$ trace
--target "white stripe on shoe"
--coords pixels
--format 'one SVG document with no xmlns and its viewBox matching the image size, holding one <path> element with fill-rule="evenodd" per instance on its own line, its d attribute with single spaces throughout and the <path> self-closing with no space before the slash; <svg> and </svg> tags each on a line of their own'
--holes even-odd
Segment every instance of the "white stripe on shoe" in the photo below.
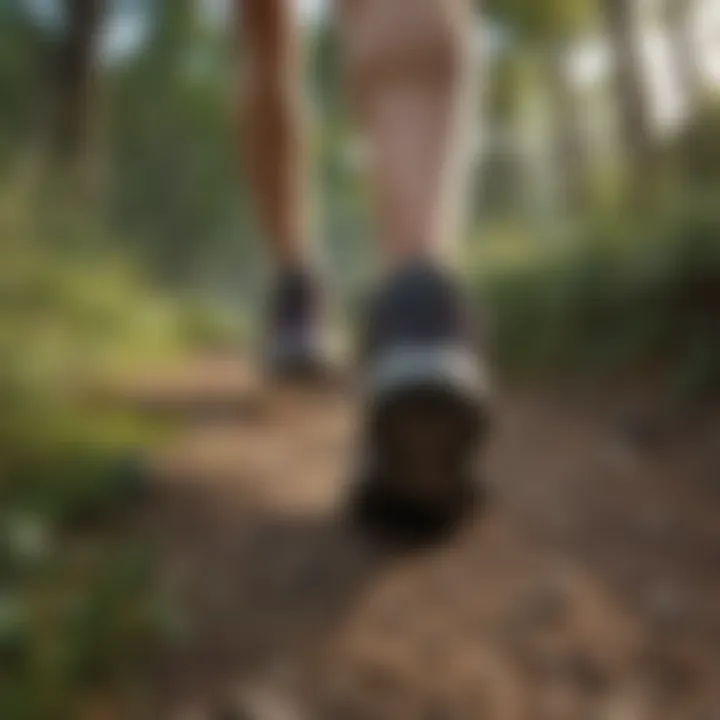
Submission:
<svg viewBox="0 0 720 720">
<path fill-rule="evenodd" d="M 487 368 L 478 355 L 468 349 L 450 345 L 440 346 L 405 345 L 396 347 L 381 354 L 371 365 L 366 376 L 366 390 L 370 398 L 378 398 L 394 392 L 420 385 L 428 384 L 448 387 L 480 399 L 487 396 L 489 389 L 489 380 Z"/>
</svg>

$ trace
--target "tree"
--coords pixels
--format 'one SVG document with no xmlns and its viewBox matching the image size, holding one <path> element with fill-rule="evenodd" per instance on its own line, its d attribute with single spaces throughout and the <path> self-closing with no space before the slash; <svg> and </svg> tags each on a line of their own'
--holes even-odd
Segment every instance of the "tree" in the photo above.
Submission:
<svg viewBox="0 0 720 720">
<path fill-rule="evenodd" d="M 697 43 L 694 33 L 694 12 L 697 4 L 691 0 L 665 0 L 665 10 L 673 50 L 675 70 L 678 84 L 682 89 L 684 96 L 691 111 L 696 110 L 702 100 L 704 90 L 702 73 L 696 47 Z"/>
<path fill-rule="evenodd" d="M 0 3 L 0 109 L 0 165 L 9 160 L 15 160 L 18 151 L 26 151 L 38 132 L 41 114 L 38 109 L 42 102 L 44 87 L 40 79 L 45 69 L 39 61 L 42 55 L 42 48 L 48 44 L 44 34 L 30 19 L 18 3 Z"/>
<path fill-rule="evenodd" d="M 560 179 L 563 193 L 572 206 L 586 205 L 592 195 L 591 179 L 583 119 L 576 89 L 570 81 L 567 66 L 567 50 L 561 45 L 550 49 L 546 63 L 551 100 L 554 110 L 555 131 L 554 136 L 554 149 L 562 175 Z"/>
<path fill-rule="evenodd" d="M 652 182 L 655 165 L 655 151 L 652 128 L 652 114 L 642 69 L 641 47 L 638 41 L 637 0 L 601 0 L 613 55 L 614 81 L 619 103 L 620 127 L 624 149 L 631 162 L 631 192 L 643 196 Z"/>
<path fill-rule="evenodd" d="M 94 111 L 97 74 L 97 45 L 105 0 L 64 0 L 65 21 L 62 35 L 57 45 L 57 52 L 52 54 L 51 80 L 54 99 L 52 117 L 52 151 L 62 168 L 84 173 L 88 159 Z"/>
<path fill-rule="evenodd" d="M 233 79 L 232 39 L 224 26 L 206 22 L 197 0 L 156 0 L 146 6 L 143 21 L 148 33 L 137 51 L 123 63 L 108 69 L 105 80 L 114 108 L 112 125 L 109 130 L 113 172 L 109 202 L 111 218 L 158 278 L 166 282 L 188 285 L 208 281 L 218 286 L 232 278 L 239 287 L 238 275 L 247 269 L 245 259 L 252 249 L 249 215 L 235 145 L 236 114 L 231 90 Z"/>
<path fill-rule="evenodd" d="M 518 44 L 524 47 L 525 51 L 538 55 L 544 67 L 553 115 L 553 144 L 563 196 L 574 206 L 585 204 L 591 195 L 591 182 L 582 114 L 578 101 L 576 89 L 571 82 L 568 70 L 569 54 L 578 35 L 591 24 L 595 14 L 595 3 L 591 0 L 490 0 L 485 4 L 492 17 L 510 30 Z"/>
</svg>

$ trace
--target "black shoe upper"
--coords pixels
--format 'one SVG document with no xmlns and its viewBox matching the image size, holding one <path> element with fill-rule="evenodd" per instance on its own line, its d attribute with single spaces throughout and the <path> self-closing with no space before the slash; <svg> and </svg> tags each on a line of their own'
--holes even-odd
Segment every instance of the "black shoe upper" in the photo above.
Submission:
<svg viewBox="0 0 720 720">
<path fill-rule="evenodd" d="M 321 367 L 325 362 L 321 339 L 323 335 L 322 299 L 319 282 L 314 274 L 304 269 L 280 272 L 276 280 L 271 297 L 267 327 L 266 350 L 267 359 L 272 370 L 282 374 L 300 372 Z"/>
<path fill-rule="evenodd" d="M 462 346 L 472 350 L 476 344 L 475 331 L 476 327 L 469 303 L 456 279 L 446 270 L 428 263 L 417 263 L 403 268 L 395 273 L 382 285 L 370 306 L 362 342 L 363 356 L 368 359 L 396 346 Z"/>
<path fill-rule="evenodd" d="M 281 272 L 277 277 L 271 301 L 271 314 L 270 323 L 272 331 L 276 333 L 300 333 L 306 330 L 314 330 L 319 319 L 320 309 L 320 294 L 317 280 L 313 274 L 303 268 Z"/>
</svg>

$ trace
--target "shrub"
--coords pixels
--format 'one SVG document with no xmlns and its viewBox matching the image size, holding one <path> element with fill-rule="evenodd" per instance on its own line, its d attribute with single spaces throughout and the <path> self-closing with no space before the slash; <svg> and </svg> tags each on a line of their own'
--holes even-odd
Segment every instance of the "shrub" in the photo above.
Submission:
<svg viewBox="0 0 720 720">
<path fill-rule="evenodd" d="M 117 530 L 147 490 L 141 457 L 155 430 L 134 418 L 87 407 L 76 392 L 94 373 L 105 374 L 130 364 L 160 361 L 186 347 L 182 317 L 175 304 L 152 289 L 127 259 L 113 253 L 100 225 L 62 209 L 39 205 L 37 196 L 18 184 L 0 188 L 0 402 L 4 408 L 0 420 L 0 718 L 78 718 L 88 697 L 99 691 L 109 692 L 142 676 L 141 659 L 160 628 L 156 601 L 151 590 L 151 560 L 146 549 Z"/>
<path fill-rule="evenodd" d="M 550 241 L 520 237 L 499 253 L 492 243 L 479 253 L 476 285 L 481 301 L 488 304 L 494 321 L 494 343 L 500 366 L 512 372 L 564 369 L 614 371 L 634 365 L 661 362 L 684 388 L 695 389 L 720 386 L 720 343 L 715 327 L 720 311 L 720 213 L 712 204 L 700 202 L 674 204 L 653 218 L 621 222 L 596 222 L 567 238 Z"/>
</svg>

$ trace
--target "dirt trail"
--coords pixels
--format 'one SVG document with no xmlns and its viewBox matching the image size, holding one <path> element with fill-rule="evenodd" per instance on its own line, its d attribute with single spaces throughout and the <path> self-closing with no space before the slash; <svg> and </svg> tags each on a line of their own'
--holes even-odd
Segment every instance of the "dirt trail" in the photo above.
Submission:
<svg viewBox="0 0 720 720">
<path fill-rule="evenodd" d="M 164 392 L 151 382 L 155 393 L 174 401 L 188 417 L 184 432 L 157 459 L 158 491 L 147 523 L 162 554 L 162 587 L 177 609 L 181 631 L 173 649 L 160 657 L 153 681 L 154 718 L 286 720 L 719 720 L 720 707 L 720 412 L 692 417 L 665 412 L 623 390 L 596 393 L 513 390 L 498 398 L 498 427 L 488 453 L 487 478 L 496 491 L 494 507 L 448 544 L 413 554 L 394 554 L 361 537 L 341 521 L 342 489 L 350 468 L 354 400 L 342 391 L 307 392 L 261 389 L 237 362 L 200 365 L 191 378 L 167 378 Z"/>
</svg>

